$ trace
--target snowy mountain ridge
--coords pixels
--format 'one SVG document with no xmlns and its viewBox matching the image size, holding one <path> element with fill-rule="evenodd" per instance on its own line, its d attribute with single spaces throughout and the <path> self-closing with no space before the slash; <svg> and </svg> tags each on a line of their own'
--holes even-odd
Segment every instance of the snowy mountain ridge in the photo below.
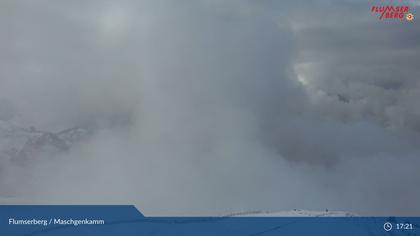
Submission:
<svg viewBox="0 0 420 236">
<path fill-rule="evenodd" d="M 80 127 L 76 127 L 58 132 L 51 132 L 38 130 L 33 127 L 27 128 L 21 127 L 13 123 L 0 120 L 0 160 L 5 160 L 21 162 L 31 158 L 35 156 L 42 155 L 54 154 L 65 151 L 72 147 L 75 144 L 88 137 L 92 132 L 88 129 Z"/>
<path fill-rule="evenodd" d="M 234 213 L 226 216 L 233 217 L 354 217 L 358 215 L 350 213 L 349 212 L 341 211 L 331 211 L 327 210 L 323 211 L 298 210 L 297 210 L 293 210 L 289 211 L 272 211 L 274 212 L 266 211 L 257 211 L 238 213 Z"/>
</svg>

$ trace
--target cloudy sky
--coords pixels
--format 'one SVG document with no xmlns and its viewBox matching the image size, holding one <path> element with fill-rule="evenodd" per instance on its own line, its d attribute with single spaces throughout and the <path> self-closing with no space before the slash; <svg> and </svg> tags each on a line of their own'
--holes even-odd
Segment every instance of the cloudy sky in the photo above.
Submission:
<svg viewBox="0 0 420 236">
<path fill-rule="evenodd" d="M 418 1 L 397 1 L 410 5 L 416 20 L 379 20 L 377 15 L 371 12 L 371 6 L 388 2 L 375 0 L 263 1 L 233 0 L 172 1 L 40 0 L 36 1 L 2 0 L 0 4 L 0 119 L 12 121 L 26 127 L 33 126 L 43 130 L 55 131 L 88 124 L 99 124 L 100 129 L 89 140 L 60 156 L 46 158 L 26 167 L 6 166 L 2 178 L 13 184 L 15 203 L 123 203 L 134 204 L 147 215 L 204 215 L 256 210 L 275 211 L 297 209 L 320 210 L 341 210 L 363 215 L 418 215 L 420 211 L 420 107 L 418 103 L 420 99 L 420 26 L 415 16 L 420 5 Z"/>
</svg>

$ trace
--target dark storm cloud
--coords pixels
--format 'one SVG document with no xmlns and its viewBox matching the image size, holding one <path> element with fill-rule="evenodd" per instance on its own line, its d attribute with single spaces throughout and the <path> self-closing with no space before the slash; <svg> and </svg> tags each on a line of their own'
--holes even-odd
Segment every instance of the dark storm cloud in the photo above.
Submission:
<svg viewBox="0 0 420 236">
<path fill-rule="evenodd" d="M 0 112 L 27 126 L 33 125 L 49 130 L 57 130 L 89 123 L 100 123 L 102 128 L 90 141 L 51 161 L 37 164 L 28 170 L 10 165 L 4 172 L 7 187 L 15 185 L 16 201 L 60 203 L 134 203 L 147 214 L 218 214 L 243 210 L 336 209 L 365 214 L 416 214 L 420 209 L 418 205 L 403 205 L 420 197 L 419 190 L 404 187 L 418 184 L 420 177 L 414 166 L 419 164 L 419 110 L 416 102 L 420 96 L 417 61 L 419 48 L 415 41 L 420 31 L 416 22 L 382 22 L 370 13 L 370 1 L 322 1 L 309 3 L 302 1 L 287 3 L 276 1 L 117 1 L 42 1 L 35 3 L 20 1 L 4 1 L 1 8 L 0 25 L 2 31 L 0 65 L 0 99 L 8 100 L 0 106 Z M 122 120 L 125 125 L 114 127 L 115 120 Z M 23 176 L 31 176 L 32 181 L 25 182 Z"/>
</svg>

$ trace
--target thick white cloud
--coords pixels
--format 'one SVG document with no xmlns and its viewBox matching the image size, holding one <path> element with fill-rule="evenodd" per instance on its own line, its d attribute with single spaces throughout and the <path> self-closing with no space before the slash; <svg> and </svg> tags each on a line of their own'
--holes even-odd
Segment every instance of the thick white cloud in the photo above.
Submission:
<svg viewBox="0 0 420 236">
<path fill-rule="evenodd" d="M 134 203 L 147 214 L 218 214 L 244 210 L 335 209 L 364 214 L 416 214 L 420 209 L 419 204 L 403 205 L 420 197 L 420 192 L 411 187 L 420 181 L 415 167 L 418 163 L 419 110 L 416 105 L 419 95 L 416 37 L 420 32 L 417 24 L 381 22 L 371 15 L 369 5 L 363 1 L 321 1 L 317 3 L 264 1 L 180 1 L 73 1 L 37 2 L 3 1 L 1 6 L 0 23 L 5 35 L 0 42 L 0 48 L 5 52 L 0 57 L 0 99 L 6 99 L 0 110 L 27 126 L 33 125 L 48 130 L 58 130 L 74 126 L 95 123 L 102 128 L 91 140 L 58 157 L 53 157 L 30 168 L 3 165 L 3 182 L 19 202 L 83 203 Z"/>
</svg>

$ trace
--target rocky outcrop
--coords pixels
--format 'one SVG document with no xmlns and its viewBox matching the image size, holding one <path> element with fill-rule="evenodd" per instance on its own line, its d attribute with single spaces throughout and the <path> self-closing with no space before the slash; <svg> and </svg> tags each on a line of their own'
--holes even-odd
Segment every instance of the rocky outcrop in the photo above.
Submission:
<svg viewBox="0 0 420 236">
<path fill-rule="evenodd" d="M 11 123 L 10 122 L 0 121 L 0 159 L 5 160 L 22 163 L 40 156 L 45 156 L 49 157 L 68 150 L 74 145 L 89 137 L 91 135 L 91 131 L 87 128 L 81 127 L 76 127 L 57 132 L 40 131 L 33 127 L 28 128 L 24 128 Z"/>
</svg>

